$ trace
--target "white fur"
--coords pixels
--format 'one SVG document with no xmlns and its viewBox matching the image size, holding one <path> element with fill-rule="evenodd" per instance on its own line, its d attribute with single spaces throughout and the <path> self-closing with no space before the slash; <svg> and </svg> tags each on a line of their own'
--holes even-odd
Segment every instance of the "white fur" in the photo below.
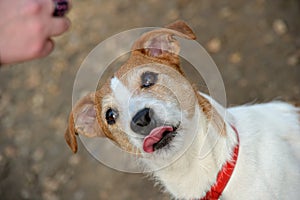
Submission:
<svg viewBox="0 0 300 200">
<path fill-rule="evenodd" d="M 168 123 L 182 122 L 178 133 L 168 148 L 164 148 L 151 154 L 144 153 L 144 157 L 141 160 L 145 167 L 154 171 L 153 175 L 176 199 L 190 199 L 203 197 L 215 182 L 218 173 L 225 162 L 231 159 L 233 149 L 237 142 L 236 134 L 230 125 L 235 126 L 238 131 L 240 139 L 240 149 L 236 167 L 230 180 L 220 199 L 240 200 L 277 199 L 298 199 L 300 195 L 300 122 L 299 109 L 282 102 L 274 102 L 263 104 L 241 106 L 225 109 L 207 95 L 200 94 L 207 98 L 225 120 L 227 136 L 221 136 L 215 127 L 207 120 L 199 107 L 195 107 L 195 113 L 192 118 L 188 118 L 186 113 L 178 109 L 173 104 L 147 96 L 147 93 L 132 97 L 128 89 L 117 78 L 113 78 L 111 84 L 115 102 L 123 111 L 127 109 L 128 113 L 122 123 L 125 131 L 129 136 L 130 141 L 143 152 L 142 147 L 142 138 L 130 130 L 128 120 L 139 110 L 150 105 L 159 116 L 165 116 Z M 197 129 L 196 135 L 191 134 Z"/>
<path fill-rule="evenodd" d="M 241 143 L 240 153 L 234 176 L 224 192 L 224 198 L 237 199 L 299 199 L 300 192 L 300 121 L 299 110 L 289 104 L 281 102 L 273 102 L 269 103 L 249 106 L 242 106 L 229 109 L 229 111 L 235 118 L 235 125 L 239 131 Z"/>
<path fill-rule="evenodd" d="M 186 199 L 199 198 L 205 195 L 205 191 L 209 190 L 211 185 L 215 183 L 216 176 L 222 165 L 229 159 L 236 140 L 234 132 L 230 126 L 231 123 L 236 127 L 239 133 L 240 141 L 240 151 L 236 167 L 230 180 L 222 195 L 221 199 L 239 200 L 242 199 L 250 200 L 265 199 L 298 199 L 300 195 L 300 133 L 299 116 L 296 109 L 289 104 L 278 102 L 271 103 L 236 107 L 228 109 L 230 116 L 227 120 L 227 137 L 214 137 L 219 134 L 212 129 L 208 134 L 211 140 L 205 142 L 217 139 L 217 143 L 207 157 L 199 159 L 198 155 L 202 154 L 200 146 L 203 141 L 204 132 L 199 132 L 194 142 L 181 158 L 167 168 L 154 172 L 154 174 L 174 197 L 180 199 Z M 199 123 L 204 126 L 203 122 L 201 119 Z"/>
</svg>

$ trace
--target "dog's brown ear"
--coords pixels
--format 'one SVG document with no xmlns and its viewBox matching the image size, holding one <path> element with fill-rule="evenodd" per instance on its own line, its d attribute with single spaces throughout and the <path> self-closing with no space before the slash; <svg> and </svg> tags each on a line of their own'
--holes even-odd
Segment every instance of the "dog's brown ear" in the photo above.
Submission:
<svg viewBox="0 0 300 200">
<path fill-rule="evenodd" d="M 180 20 L 176 21 L 166 26 L 166 28 L 171 29 L 177 31 L 182 34 L 184 35 L 178 35 L 178 36 L 188 39 L 195 40 L 196 38 L 196 36 L 192 30 L 184 21 Z"/>
<path fill-rule="evenodd" d="M 96 111 L 95 100 L 95 93 L 91 93 L 80 99 L 72 110 L 69 117 L 69 125 L 65 133 L 65 139 L 67 143 L 73 152 L 76 153 L 77 151 L 77 143 L 76 134 L 80 134 L 84 135 L 88 137 L 96 137 L 96 136 L 100 137 L 104 136 L 99 124 L 98 124 Z"/>
<path fill-rule="evenodd" d="M 180 47 L 178 41 L 173 37 L 176 36 L 187 39 L 193 40 L 197 39 L 191 28 L 183 21 L 177 21 L 173 23 L 166 26 L 166 28 L 159 29 L 145 33 L 134 43 L 132 50 L 137 50 L 150 57 L 155 57 L 157 58 L 170 60 L 174 64 L 179 64 L 178 53 L 179 55 Z"/>
</svg>

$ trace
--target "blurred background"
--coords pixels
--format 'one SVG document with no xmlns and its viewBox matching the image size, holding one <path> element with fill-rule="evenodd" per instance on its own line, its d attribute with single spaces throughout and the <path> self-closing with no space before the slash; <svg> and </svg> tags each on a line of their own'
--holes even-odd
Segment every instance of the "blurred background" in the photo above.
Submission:
<svg viewBox="0 0 300 200">
<path fill-rule="evenodd" d="M 0 199 L 41 199 L 48 200 L 71 199 L 76 200 L 87 199 L 91 200 L 98 199 L 126 199 L 130 200 L 147 199 L 171 199 L 168 195 L 162 193 L 159 187 L 154 187 L 153 182 L 144 175 L 122 173 L 106 167 L 92 158 L 80 143 L 78 154 L 73 155 L 65 143 L 63 134 L 67 125 L 67 119 L 71 106 L 71 99 L 73 83 L 77 71 L 84 59 L 95 46 L 106 38 L 125 30 L 139 27 L 156 26 L 163 26 L 178 19 L 183 19 L 192 27 L 197 36 L 197 41 L 204 46 L 213 58 L 222 74 L 226 89 L 228 106 L 232 106 L 252 102 L 265 102 L 276 99 L 291 101 L 300 101 L 300 0 L 255 0 L 251 1 L 235 0 L 174 0 L 170 1 L 152 0 L 112 0 L 108 1 L 100 0 L 73 0 L 73 8 L 69 15 L 73 25 L 70 31 L 63 36 L 56 39 L 57 45 L 55 51 L 48 57 L 44 59 L 8 67 L 0 68 Z"/>
</svg>

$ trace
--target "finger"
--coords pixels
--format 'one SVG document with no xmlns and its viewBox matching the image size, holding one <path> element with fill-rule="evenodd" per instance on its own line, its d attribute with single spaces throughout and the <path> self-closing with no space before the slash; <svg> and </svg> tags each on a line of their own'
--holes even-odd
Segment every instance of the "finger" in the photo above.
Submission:
<svg viewBox="0 0 300 200">
<path fill-rule="evenodd" d="M 55 8 L 55 3 L 54 5 L 53 0 L 34 0 L 37 2 L 41 4 L 43 8 L 43 11 L 47 13 L 52 16 L 53 13 Z"/>
<path fill-rule="evenodd" d="M 47 27 L 49 27 L 48 34 L 49 37 L 56 36 L 57 36 L 67 31 L 69 28 L 71 24 L 70 20 L 68 18 L 65 17 L 61 18 L 52 18 L 50 23 L 52 24 L 49 26 Z"/>
<path fill-rule="evenodd" d="M 40 52 L 39 56 L 37 57 L 41 58 L 44 57 L 48 55 L 53 51 L 54 47 L 54 41 L 52 39 L 48 39 L 45 43 L 43 48 Z"/>
</svg>

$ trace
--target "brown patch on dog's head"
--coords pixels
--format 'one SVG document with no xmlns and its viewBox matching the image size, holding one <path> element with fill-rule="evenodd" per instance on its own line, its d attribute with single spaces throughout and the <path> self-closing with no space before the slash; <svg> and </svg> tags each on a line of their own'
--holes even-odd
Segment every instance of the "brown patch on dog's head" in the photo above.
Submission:
<svg viewBox="0 0 300 200">
<path fill-rule="evenodd" d="M 110 78 L 102 87 L 101 89 L 96 92 L 96 100 L 95 105 L 97 109 L 97 116 L 98 122 L 105 136 L 114 142 L 124 150 L 128 152 L 137 153 L 138 153 L 130 144 L 128 138 L 122 129 L 115 125 L 109 125 L 105 119 L 105 113 L 107 108 L 103 108 L 103 99 L 112 93 L 110 86 Z"/>
</svg>

